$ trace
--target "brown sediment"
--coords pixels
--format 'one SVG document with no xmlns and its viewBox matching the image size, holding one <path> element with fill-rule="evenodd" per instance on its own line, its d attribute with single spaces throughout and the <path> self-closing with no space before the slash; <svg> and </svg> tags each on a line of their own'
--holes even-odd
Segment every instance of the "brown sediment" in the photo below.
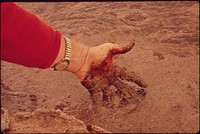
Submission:
<svg viewBox="0 0 200 134">
<path fill-rule="evenodd" d="M 10 130 L 10 120 L 8 110 L 2 107 L 1 108 L 1 131 L 4 133 L 8 133 Z"/>
<path fill-rule="evenodd" d="M 85 78 L 81 83 L 85 87 L 89 90 L 91 97 L 92 100 L 94 104 L 108 107 L 113 106 L 119 106 L 123 103 L 124 104 L 132 103 L 133 101 L 138 103 L 142 100 L 146 93 L 144 89 L 142 89 L 147 87 L 147 85 L 142 78 L 141 78 L 133 72 L 129 71 L 125 68 L 122 68 L 117 65 L 111 64 L 107 64 L 113 57 L 114 55 L 119 54 L 123 54 L 131 50 L 133 47 L 135 43 L 132 42 L 127 45 L 123 47 L 121 51 L 117 50 L 113 50 L 108 53 L 108 57 L 103 61 L 101 65 L 97 67 L 94 65 L 90 68 L 92 68 L 88 73 Z M 137 89 L 135 86 L 130 85 L 126 82 L 133 82 L 142 88 Z M 111 86 L 114 86 L 115 89 L 111 89 Z"/>
<path fill-rule="evenodd" d="M 56 109 L 61 109 L 64 104 L 63 110 L 66 114 L 75 116 L 87 124 L 94 124 L 99 126 L 114 133 L 198 133 L 199 129 L 199 45 L 199 3 L 196 1 L 185 1 L 136 2 L 130 2 L 52 2 L 48 3 L 44 2 L 16 2 L 21 6 L 30 11 L 37 14 L 43 20 L 56 29 L 69 36 L 74 38 L 83 44 L 93 47 L 101 44 L 104 42 L 120 44 L 134 37 L 137 42 L 135 47 L 129 52 L 117 58 L 116 62 L 119 67 L 125 67 L 128 71 L 132 71 L 144 77 L 149 86 L 145 89 L 147 93 L 144 100 L 138 106 L 135 111 L 132 111 L 133 102 L 120 101 L 122 103 L 116 103 L 123 107 L 116 110 L 113 108 L 100 107 L 96 108 L 96 105 L 91 106 L 91 98 L 88 94 L 87 89 L 82 86 L 75 77 L 69 73 L 61 72 L 53 72 L 49 70 L 44 70 L 29 68 L 1 61 L 1 78 L 3 85 L 1 82 L 1 103 L 2 107 L 7 107 L 10 113 L 23 112 L 31 112 L 39 108 Z M 23 133 L 30 133 L 30 131 L 26 131 L 27 125 L 40 132 L 35 123 L 39 120 L 32 120 L 35 122 L 22 122 L 20 126 Z M 53 122 L 52 126 L 58 130 L 66 123 L 72 123 L 68 121 L 57 124 Z M 35 95 L 38 101 L 31 101 L 30 95 Z M 117 98 L 122 94 L 117 93 L 113 96 Z M 70 133 L 70 128 L 66 127 L 66 133 Z M 115 90 L 113 85 L 108 89 Z M 48 133 L 59 133 L 52 130 Z M 52 122 L 44 121 L 44 125 Z M 103 94 L 100 91 L 99 96 Z M 55 121 L 54 117 L 51 121 Z M 11 130 L 10 133 L 15 133 Z"/>
<path fill-rule="evenodd" d="M 9 133 L 60 133 L 110 133 L 110 131 L 108 131 L 98 126 L 91 124 L 86 124 L 82 121 L 78 119 L 73 116 L 67 114 L 60 110 L 46 109 L 38 109 L 33 112 L 19 112 L 15 114 L 14 115 L 9 113 L 9 111 L 5 108 L 1 108 L 1 131 L 6 134 Z"/>
</svg>

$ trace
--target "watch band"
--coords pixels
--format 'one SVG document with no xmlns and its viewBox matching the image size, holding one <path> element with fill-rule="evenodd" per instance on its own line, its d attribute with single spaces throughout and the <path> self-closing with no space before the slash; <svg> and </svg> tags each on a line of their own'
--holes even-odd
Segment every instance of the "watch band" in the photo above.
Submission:
<svg viewBox="0 0 200 134">
<path fill-rule="evenodd" d="M 66 46 L 65 55 L 64 59 L 70 61 L 71 53 L 71 47 L 72 49 L 71 44 L 71 42 L 69 38 L 65 36 L 64 35 L 65 41 Z"/>
<path fill-rule="evenodd" d="M 65 51 L 65 56 L 62 60 L 58 62 L 51 68 L 50 69 L 55 71 L 58 70 L 60 71 L 66 69 L 69 64 L 71 56 L 71 48 L 72 50 L 71 42 L 69 38 L 65 36 L 63 36 L 65 40 L 65 44 L 66 48 Z M 65 62 L 65 65 L 63 69 L 56 69 L 56 67 Z M 68 63 L 66 66 L 66 61 Z"/>
</svg>

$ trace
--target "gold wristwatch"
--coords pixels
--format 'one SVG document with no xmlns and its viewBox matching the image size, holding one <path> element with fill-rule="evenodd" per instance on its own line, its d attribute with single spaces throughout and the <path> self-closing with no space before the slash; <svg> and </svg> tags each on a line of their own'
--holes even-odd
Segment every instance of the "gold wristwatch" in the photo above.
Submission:
<svg viewBox="0 0 200 134">
<path fill-rule="evenodd" d="M 64 36 L 66 48 L 65 51 L 65 57 L 60 61 L 53 66 L 54 67 L 50 69 L 57 71 L 61 71 L 66 70 L 66 69 L 68 66 L 70 61 L 71 51 L 71 43 L 69 38 Z"/>
</svg>

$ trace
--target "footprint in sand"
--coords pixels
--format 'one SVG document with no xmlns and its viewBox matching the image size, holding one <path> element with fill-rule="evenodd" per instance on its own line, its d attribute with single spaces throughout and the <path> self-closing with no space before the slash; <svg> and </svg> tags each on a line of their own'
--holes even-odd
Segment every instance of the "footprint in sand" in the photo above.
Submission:
<svg viewBox="0 0 200 134">
<path fill-rule="evenodd" d="M 140 12 L 134 12 L 130 14 L 125 14 L 125 15 L 121 17 L 121 21 L 128 25 L 132 25 L 133 26 L 146 20 L 147 18 L 147 14 Z"/>
</svg>

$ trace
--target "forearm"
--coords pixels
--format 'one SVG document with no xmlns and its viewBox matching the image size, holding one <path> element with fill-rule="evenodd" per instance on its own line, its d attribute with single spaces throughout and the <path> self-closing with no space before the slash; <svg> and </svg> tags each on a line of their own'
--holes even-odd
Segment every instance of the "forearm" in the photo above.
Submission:
<svg viewBox="0 0 200 134">
<path fill-rule="evenodd" d="M 1 58 L 2 60 L 14 63 L 23 65 L 29 67 L 43 68 L 44 69 L 50 67 L 55 60 L 58 54 L 60 49 L 60 45 L 62 41 L 61 38 L 61 33 L 52 29 L 52 28 L 39 19 L 39 18 L 32 13 L 27 11 L 13 3 L 3 3 L 5 2 L 1 3 Z"/>
<path fill-rule="evenodd" d="M 2 50 L 1 57 L 2 60 L 14 63 L 23 65 L 29 67 L 33 67 L 40 68 L 44 69 L 53 67 L 65 57 L 65 52 L 67 43 L 66 43 L 63 35 L 59 32 L 54 30 L 49 26 L 42 21 L 36 16 L 34 14 L 27 11 L 13 3 L 3 3 L 2 6 L 2 18 L 1 16 L 2 21 L 1 25 L 2 29 L 1 36 L 1 45 Z M 85 64 L 89 62 L 87 61 L 89 51 L 89 47 L 81 44 L 70 38 L 71 42 L 72 49 L 71 50 L 70 61 L 68 66 L 65 70 L 73 73 L 81 80 L 83 79 L 91 64 Z"/>
<path fill-rule="evenodd" d="M 57 55 L 55 60 L 53 62 L 49 67 L 50 68 L 54 67 L 53 66 L 64 58 L 65 54 L 66 45 L 65 40 L 63 36 L 61 36 L 60 42 L 60 46 L 59 51 Z"/>
</svg>

